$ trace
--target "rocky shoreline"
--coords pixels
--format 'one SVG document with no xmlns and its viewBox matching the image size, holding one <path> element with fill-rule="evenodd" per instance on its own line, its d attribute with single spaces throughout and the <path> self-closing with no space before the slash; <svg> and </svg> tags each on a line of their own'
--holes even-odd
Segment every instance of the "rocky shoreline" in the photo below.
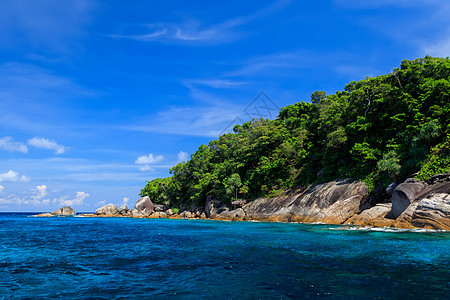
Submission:
<svg viewBox="0 0 450 300">
<path fill-rule="evenodd" d="M 191 207 L 182 209 L 180 213 L 175 213 L 174 209 L 161 205 L 154 204 L 149 197 L 143 197 L 137 200 L 133 210 L 124 205 L 118 208 L 112 203 L 99 208 L 92 214 L 79 214 L 86 217 L 122 217 L 145 218 L 196 219 L 204 219 L 238 221 L 252 221 L 318 223 L 345 225 L 383 227 L 409 229 L 433 229 L 450 231 L 450 174 L 441 174 L 433 177 L 427 182 L 423 182 L 413 179 L 409 179 L 399 185 L 391 184 L 383 193 L 385 199 L 374 201 L 367 197 L 368 188 L 365 183 L 349 179 L 332 181 L 327 183 L 314 185 L 302 190 L 291 190 L 280 196 L 271 198 L 259 198 L 249 203 L 243 200 L 233 201 L 231 207 L 220 201 L 210 198 L 206 200 L 205 207 Z M 75 210 L 65 207 L 52 213 L 37 215 L 46 217 L 60 215 L 75 215 Z"/>
</svg>

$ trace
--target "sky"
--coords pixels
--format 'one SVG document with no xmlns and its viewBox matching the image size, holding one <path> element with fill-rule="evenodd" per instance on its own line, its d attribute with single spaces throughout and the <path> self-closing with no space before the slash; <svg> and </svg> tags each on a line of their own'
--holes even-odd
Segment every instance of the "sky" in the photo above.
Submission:
<svg viewBox="0 0 450 300">
<path fill-rule="evenodd" d="M 0 211 L 46 212 L 68 204 L 80 212 L 90 212 L 105 204 L 111 203 L 133 207 L 147 181 L 160 177 L 167 177 L 172 166 L 189 158 L 201 144 L 206 144 L 239 123 L 258 117 L 275 118 L 279 108 L 301 101 L 310 101 L 311 92 L 322 90 L 330 94 L 343 89 L 346 83 L 364 78 L 389 73 L 405 59 L 414 59 L 428 55 L 446 57 L 450 55 L 450 2 L 446 0 L 405 0 L 231 1 L 57 0 L 3 0 L 0 12 Z"/>
</svg>

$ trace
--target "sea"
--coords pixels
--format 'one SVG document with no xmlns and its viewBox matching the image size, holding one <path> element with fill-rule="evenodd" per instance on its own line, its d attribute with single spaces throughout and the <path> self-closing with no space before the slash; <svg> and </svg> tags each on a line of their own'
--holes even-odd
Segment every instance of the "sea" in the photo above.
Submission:
<svg viewBox="0 0 450 300">
<path fill-rule="evenodd" d="M 0 299 L 245 299 L 450 299 L 450 233 L 439 231 L 355 228 L 320 224 L 272 223 L 262 222 L 233 222 L 201 220 L 65 217 L 39 218 L 27 213 L 0 213 Z"/>
</svg>

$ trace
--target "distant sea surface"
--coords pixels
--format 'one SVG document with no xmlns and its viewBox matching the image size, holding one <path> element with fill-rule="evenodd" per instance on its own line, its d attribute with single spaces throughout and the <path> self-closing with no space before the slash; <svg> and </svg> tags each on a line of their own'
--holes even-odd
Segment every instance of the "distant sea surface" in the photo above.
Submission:
<svg viewBox="0 0 450 300">
<path fill-rule="evenodd" d="M 97 299 L 153 298 L 176 299 L 287 299 L 291 298 L 362 299 L 450 299 L 450 232 L 424 232 L 357 230 L 347 230 L 340 226 L 321 225 L 191 220 L 68 217 L 36 218 L 28 214 L 0 213 L 0 299 L 28 298 Z"/>
</svg>

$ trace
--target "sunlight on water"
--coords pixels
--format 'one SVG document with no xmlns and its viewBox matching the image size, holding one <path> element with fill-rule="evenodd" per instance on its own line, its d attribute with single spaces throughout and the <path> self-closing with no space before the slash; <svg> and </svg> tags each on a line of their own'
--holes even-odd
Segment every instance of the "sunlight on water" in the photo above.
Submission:
<svg viewBox="0 0 450 300">
<path fill-rule="evenodd" d="M 0 214 L 0 298 L 52 297 L 81 299 L 88 298 L 102 299 L 155 297 L 172 298 L 227 298 L 244 299 L 267 298 L 325 298 L 360 299 L 375 298 L 392 299 L 417 297 L 443 299 L 450 294 L 449 272 L 450 254 L 450 234 L 446 232 L 417 232 L 393 230 L 350 230 L 341 226 L 247 222 L 220 222 L 201 220 L 134 219 L 120 218 L 29 218 L 25 215 Z"/>
</svg>

